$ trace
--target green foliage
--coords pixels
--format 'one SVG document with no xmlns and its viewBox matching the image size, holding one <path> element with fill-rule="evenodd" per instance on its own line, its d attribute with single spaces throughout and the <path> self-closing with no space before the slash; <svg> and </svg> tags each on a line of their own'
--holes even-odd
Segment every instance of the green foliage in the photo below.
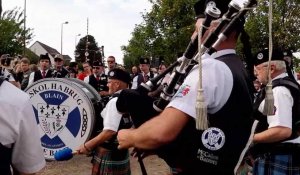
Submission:
<svg viewBox="0 0 300 175">
<path fill-rule="evenodd" d="M 283 49 L 291 49 L 295 51 L 300 45 L 300 13 L 299 9 L 300 0 L 275 0 L 273 4 L 273 14 L 272 29 L 273 47 Z M 268 47 L 269 43 L 269 33 L 268 20 L 269 16 L 268 12 L 269 8 L 269 3 L 266 1 L 260 1 L 257 7 L 249 16 L 245 27 L 250 36 L 254 52 Z"/>
<path fill-rule="evenodd" d="M 91 63 L 96 60 L 100 62 L 103 62 L 102 57 L 102 55 L 99 49 L 98 44 L 95 40 L 95 39 L 92 35 L 88 35 L 82 38 L 81 38 L 76 47 L 75 54 L 76 52 L 76 62 L 82 62 L 80 63 L 87 61 Z M 85 52 L 89 53 L 88 54 L 87 60 L 86 59 Z"/>
<path fill-rule="evenodd" d="M 31 39 L 33 34 L 32 33 L 32 29 L 28 28 L 24 31 L 23 25 L 24 25 L 24 17 L 23 12 L 20 12 L 20 9 L 15 8 L 15 9 L 7 11 L 5 11 L 2 15 L 0 19 L 0 55 L 2 54 L 19 55 L 21 54 L 23 50 L 24 40 L 24 32 L 25 32 L 26 43 L 28 43 Z"/>
<path fill-rule="evenodd" d="M 191 33 L 194 29 L 194 18 L 193 5 L 197 0 L 149 0 L 153 4 L 151 11 L 143 14 L 144 22 L 136 26 L 132 33 L 132 37 L 129 42 L 128 46 L 121 46 L 124 54 L 124 64 L 127 69 L 133 66 L 138 64 L 138 58 L 142 56 L 152 58 L 164 57 L 165 62 L 168 64 L 173 62 L 177 57 L 177 53 L 184 52 L 190 40 Z"/>
<path fill-rule="evenodd" d="M 194 23 L 193 16 L 194 18 L 193 5 L 196 0 L 149 0 L 152 4 L 152 11 L 143 14 L 143 23 L 137 25 L 132 33 L 132 37 L 127 46 L 121 46 L 124 53 L 124 63 L 127 69 L 134 65 L 138 65 L 138 59 L 140 56 L 149 57 L 153 59 L 162 56 L 165 58 L 166 63 L 172 63 L 176 58 L 176 54 L 185 50 L 192 34 Z M 298 9 L 300 2 L 300 0 L 274 0 L 273 8 L 272 33 L 273 43 L 274 49 L 291 49 L 295 51 L 300 47 L 300 12 Z M 250 37 L 252 48 L 252 53 L 255 53 L 259 50 L 268 47 L 269 43 L 269 28 L 268 30 L 269 6 L 268 1 L 258 1 L 258 6 L 254 9 L 247 13 L 245 28 Z M 242 44 L 239 42 L 237 46 L 238 53 L 242 53 Z"/>
</svg>

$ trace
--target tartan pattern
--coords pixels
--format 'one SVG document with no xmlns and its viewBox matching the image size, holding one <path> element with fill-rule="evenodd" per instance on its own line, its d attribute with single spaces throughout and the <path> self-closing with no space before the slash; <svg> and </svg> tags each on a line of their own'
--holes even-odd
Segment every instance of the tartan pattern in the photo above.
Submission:
<svg viewBox="0 0 300 175">
<path fill-rule="evenodd" d="M 92 175 L 129 175 L 131 174 L 129 158 L 129 154 L 128 151 L 125 159 L 120 161 L 118 160 L 119 161 L 112 160 L 111 153 L 112 155 L 112 151 L 110 150 L 109 150 L 104 153 L 101 153 L 101 155 L 98 153 L 95 154 L 92 161 L 93 165 L 92 170 Z"/>
<path fill-rule="evenodd" d="M 265 154 L 260 156 L 255 160 L 253 170 L 253 175 L 300 175 L 300 160 L 299 155 L 279 155 Z"/>
</svg>

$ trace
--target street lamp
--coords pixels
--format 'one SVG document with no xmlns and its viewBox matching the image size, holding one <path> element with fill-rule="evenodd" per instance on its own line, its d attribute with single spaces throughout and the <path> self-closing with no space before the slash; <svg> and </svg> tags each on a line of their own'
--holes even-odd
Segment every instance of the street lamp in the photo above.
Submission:
<svg viewBox="0 0 300 175">
<path fill-rule="evenodd" d="M 81 36 L 81 34 L 77 34 L 76 36 L 75 34 L 75 47 L 76 49 L 77 40 L 77 36 Z"/>
<path fill-rule="evenodd" d="M 25 56 L 26 46 L 26 0 L 24 0 L 24 29 L 23 33 L 24 31 L 23 38 L 23 56 Z M 0 15 L 1 17 L 1 12 Z"/>
<path fill-rule="evenodd" d="M 63 56 L 63 24 L 68 24 L 68 21 L 67 21 L 63 23 L 61 23 L 61 53 Z"/>
</svg>

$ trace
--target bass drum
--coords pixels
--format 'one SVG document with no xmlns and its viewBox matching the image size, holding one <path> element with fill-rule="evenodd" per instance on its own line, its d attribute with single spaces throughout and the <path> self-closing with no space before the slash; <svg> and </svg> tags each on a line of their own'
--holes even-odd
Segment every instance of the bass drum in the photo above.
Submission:
<svg viewBox="0 0 300 175">
<path fill-rule="evenodd" d="M 100 115 L 102 108 L 100 96 L 94 88 L 88 84 L 80 80 L 63 78 L 45 78 L 34 83 L 25 89 L 25 92 L 29 94 L 32 105 L 40 132 L 41 138 L 41 143 L 44 150 L 44 155 L 47 160 L 54 160 L 54 153 L 66 147 L 68 147 L 74 150 L 89 139 L 97 134 L 102 128 L 102 118 Z"/>
</svg>

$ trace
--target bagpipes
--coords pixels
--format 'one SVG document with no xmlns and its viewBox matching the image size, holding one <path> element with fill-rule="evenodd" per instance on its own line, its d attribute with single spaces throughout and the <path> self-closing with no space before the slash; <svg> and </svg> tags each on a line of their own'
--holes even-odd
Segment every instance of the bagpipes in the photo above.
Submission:
<svg viewBox="0 0 300 175">
<path fill-rule="evenodd" d="M 196 36 L 191 40 L 182 57 L 179 58 L 163 72 L 145 83 L 142 83 L 136 90 L 128 89 L 122 90 L 117 101 L 117 108 L 120 113 L 129 113 L 135 126 L 137 127 L 158 114 L 167 106 L 178 88 L 183 82 L 189 72 L 197 62 L 197 55 L 195 55 L 198 50 L 198 37 Z M 236 1 L 232 0 L 228 6 L 228 10 L 222 17 L 220 22 L 213 32 L 209 34 L 201 46 L 199 53 L 203 53 L 212 54 L 217 51 L 216 48 L 222 42 L 238 27 L 244 24 L 244 17 L 248 11 L 254 7 L 257 3 L 257 0 L 250 0 L 241 7 Z M 174 75 L 169 83 L 164 87 L 159 99 L 157 100 L 147 95 L 157 84 L 164 76 L 174 70 L 175 68 Z M 205 10 L 205 18 L 202 24 L 202 37 L 210 25 L 212 21 L 220 16 L 220 10 L 214 6 L 207 6 Z"/>
</svg>

